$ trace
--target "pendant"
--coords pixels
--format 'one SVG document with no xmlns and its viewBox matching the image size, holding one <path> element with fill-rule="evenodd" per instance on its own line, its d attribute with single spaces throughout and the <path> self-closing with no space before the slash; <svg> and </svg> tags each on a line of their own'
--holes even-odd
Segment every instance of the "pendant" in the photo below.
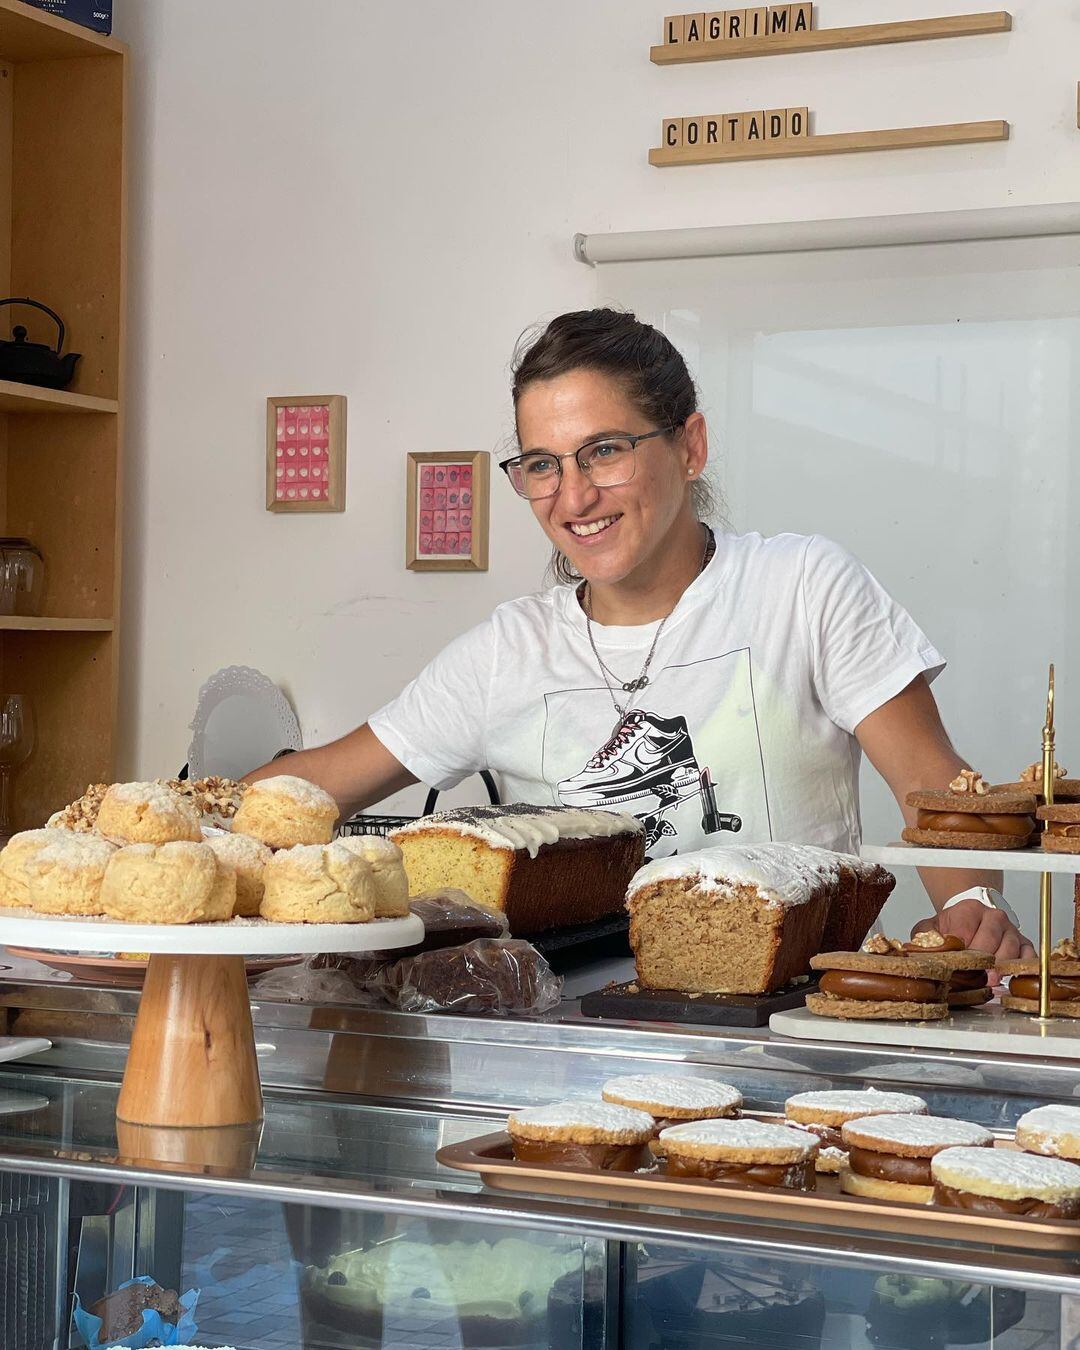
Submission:
<svg viewBox="0 0 1080 1350">
<path fill-rule="evenodd" d="M 635 693 L 639 692 L 649 684 L 648 678 L 644 673 L 635 679 L 622 683 L 622 689 L 629 693 Z"/>
</svg>

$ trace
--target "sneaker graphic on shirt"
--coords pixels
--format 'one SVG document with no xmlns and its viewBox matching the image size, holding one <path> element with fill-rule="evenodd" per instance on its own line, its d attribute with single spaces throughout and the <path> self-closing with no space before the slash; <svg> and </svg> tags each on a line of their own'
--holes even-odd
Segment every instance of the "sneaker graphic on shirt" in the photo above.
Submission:
<svg viewBox="0 0 1080 1350">
<path fill-rule="evenodd" d="M 678 716 L 666 719 L 640 709 L 634 709 L 626 714 L 607 743 L 596 752 L 581 772 L 558 782 L 559 799 L 565 806 L 610 807 L 648 797 L 656 798 L 662 811 L 699 792 L 699 772 L 685 718 Z"/>
</svg>

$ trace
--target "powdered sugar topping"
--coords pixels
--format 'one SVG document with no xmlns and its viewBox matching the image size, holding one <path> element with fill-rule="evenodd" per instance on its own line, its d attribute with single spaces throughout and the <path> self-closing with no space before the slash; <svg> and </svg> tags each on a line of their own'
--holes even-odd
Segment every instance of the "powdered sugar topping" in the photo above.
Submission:
<svg viewBox="0 0 1080 1350">
<path fill-rule="evenodd" d="M 1051 1199 L 1080 1196 L 1080 1166 L 1072 1162 L 1004 1149 L 992 1149 L 955 1147 L 946 1149 L 931 1160 L 932 1176 L 947 1185 L 959 1185 L 961 1189 L 983 1185 L 1006 1190 L 1017 1196 Z"/>
<path fill-rule="evenodd" d="M 616 1104 L 583 1100 L 573 1100 L 565 1102 L 523 1109 L 510 1115 L 509 1123 L 527 1126 L 565 1128 L 581 1127 L 613 1132 L 638 1131 L 652 1131 L 654 1127 L 653 1117 L 645 1112 Z"/>
<path fill-rule="evenodd" d="M 993 1136 L 989 1130 L 969 1122 L 948 1118 L 918 1115 L 886 1115 L 858 1119 L 845 1123 L 842 1128 L 842 1138 L 849 1143 L 849 1132 L 880 1143 L 912 1147 L 944 1147 L 966 1145 L 985 1145 L 991 1143 Z"/>
<path fill-rule="evenodd" d="M 785 1105 L 799 1109 L 820 1109 L 828 1111 L 865 1111 L 868 1115 L 883 1114 L 918 1114 L 927 1112 L 927 1104 L 917 1096 L 900 1093 L 879 1091 L 873 1088 L 863 1090 L 844 1090 L 808 1092 L 794 1095 L 788 1099 Z"/>
<path fill-rule="evenodd" d="M 50 831 L 50 840 L 36 855 L 35 863 L 39 865 L 49 865 L 72 870 L 103 866 L 116 851 L 117 846 L 102 836 L 89 833 L 76 833 L 64 830 Z"/>
<path fill-rule="evenodd" d="M 747 1119 L 721 1119 L 687 1123 L 669 1127 L 661 1131 L 659 1137 L 661 1141 L 672 1140 L 694 1145 L 719 1146 L 742 1150 L 794 1150 L 803 1158 L 817 1152 L 819 1141 L 816 1136 L 795 1128 Z"/>
<path fill-rule="evenodd" d="M 218 858 L 229 867 L 254 870 L 266 865 L 272 855 L 270 848 L 261 841 L 252 836 L 214 829 L 203 828 L 204 841 L 211 847 Z"/>
<path fill-rule="evenodd" d="M 660 881 L 687 879 L 697 881 L 696 889 L 720 900 L 733 899 L 737 887 L 751 887 L 769 904 L 788 907 L 806 903 L 825 885 L 835 882 L 840 872 L 836 856 L 818 848 L 788 844 L 764 844 L 752 846 L 728 845 L 654 860 L 638 871 L 628 887 L 628 900 L 645 887 Z"/>
<path fill-rule="evenodd" d="M 131 782 L 112 784 L 105 797 L 127 805 L 146 805 L 156 813 L 167 816 L 180 816 L 187 820 L 198 821 L 198 816 L 190 802 L 167 786 L 158 782 Z"/>
<path fill-rule="evenodd" d="M 403 854 L 397 844 L 385 837 L 374 835 L 341 835 L 334 842 L 374 866 L 384 867 L 393 864 L 401 864 Z"/>
<path fill-rule="evenodd" d="M 481 839 L 492 848 L 515 850 L 524 849 L 534 858 L 543 844 L 553 844 L 561 839 L 609 837 L 627 833 L 640 834 L 644 828 L 637 819 L 625 813 L 555 807 L 548 808 L 522 804 L 506 806 L 475 807 L 458 809 L 421 818 L 394 832 L 397 837 L 441 828 Z"/>
<path fill-rule="evenodd" d="M 1033 1109 L 1021 1116 L 1016 1125 L 1017 1141 L 1027 1146 L 1029 1141 L 1037 1140 L 1039 1154 L 1053 1154 L 1059 1151 L 1059 1139 L 1068 1138 L 1073 1141 L 1080 1140 L 1080 1107 L 1050 1105 Z"/>
<path fill-rule="evenodd" d="M 617 1077 L 604 1082 L 602 1090 L 606 1097 L 615 1097 L 622 1101 L 630 1101 L 682 1110 L 730 1109 L 742 1105 L 742 1094 L 732 1086 L 700 1077 L 686 1077 L 642 1074 Z"/>
<path fill-rule="evenodd" d="M 328 845 L 315 844 L 299 845 L 276 851 L 266 864 L 267 868 L 279 869 L 284 868 L 313 876 L 322 876 L 329 862 L 347 866 L 351 863 L 355 868 L 360 860 L 341 844 L 335 842 Z"/>
<path fill-rule="evenodd" d="M 286 797 L 297 804 L 309 809 L 322 811 L 333 810 L 336 814 L 337 808 L 333 797 L 320 787 L 304 779 L 289 775 L 278 775 L 257 781 L 249 787 L 249 792 L 269 793 Z"/>
</svg>

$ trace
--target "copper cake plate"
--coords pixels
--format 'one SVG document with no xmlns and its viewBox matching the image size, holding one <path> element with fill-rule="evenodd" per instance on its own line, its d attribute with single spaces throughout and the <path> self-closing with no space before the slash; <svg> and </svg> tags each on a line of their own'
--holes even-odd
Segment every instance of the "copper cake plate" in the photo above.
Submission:
<svg viewBox="0 0 1080 1350">
<path fill-rule="evenodd" d="M 1070 1253 L 1080 1251 L 1080 1220 L 1029 1220 L 1008 1214 L 998 1218 L 937 1206 L 925 1206 L 855 1197 L 841 1192 L 837 1176 L 818 1175 L 816 1192 L 728 1186 L 698 1178 L 671 1178 L 661 1173 L 626 1173 L 522 1162 L 514 1159 L 508 1133 L 498 1132 L 438 1149 L 437 1162 L 457 1170 L 479 1173 L 485 1185 L 495 1190 L 602 1200 L 629 1204 L 702 1210 L 717 1215 L 736 1216 L 785 1224 L 796 1223 L 952 1241 Z M 994 1147 L 1016 1149 L 1009 1136 L 997 1137 Z"/>
</svg>

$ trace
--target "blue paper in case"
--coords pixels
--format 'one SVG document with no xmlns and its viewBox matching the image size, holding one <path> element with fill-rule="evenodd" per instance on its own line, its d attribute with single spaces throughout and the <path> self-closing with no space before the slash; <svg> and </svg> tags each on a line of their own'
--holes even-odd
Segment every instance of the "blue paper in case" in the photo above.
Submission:
<svg viewBox="0 0 1080 1350">
<path fill-rule="evenodd" d="M 75 1323 L 89 1350 L 106 1350 L 114 1346 L 122 1346 L 129 1350 L 144 1350 L 148 1347 L 168 1347 L 189 1345 L 199 1329 L 194 1320 L 194 1312 L 201 1292 L 194 1288 L 178 1298 L 182 1316 L 175 1325 L 165 1321 L 156 1310 L 142 1310 L 142 1328 L 122 1339 L 101 1340 L 102 1319 L 82 1308 L 78 1295 L 75 1296 L 74 1317 Z M 118 1286 L 121 1291 L 133 1284 L 156 1284 L 150 1276 L 142 1276 Z"/>
</svg>

